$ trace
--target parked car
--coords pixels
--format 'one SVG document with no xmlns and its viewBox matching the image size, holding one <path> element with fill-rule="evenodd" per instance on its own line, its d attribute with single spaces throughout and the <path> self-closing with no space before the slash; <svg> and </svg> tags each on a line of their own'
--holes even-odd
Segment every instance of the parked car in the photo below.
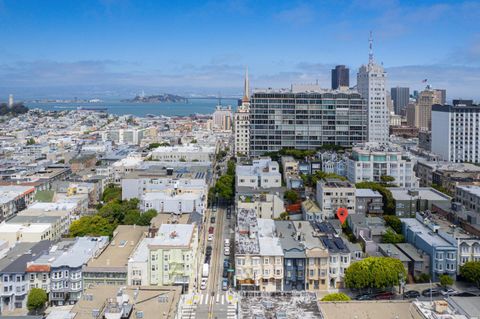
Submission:
<svg viewBox="0 0 480 319">
<path fill-rule="evenodd" d="M 431 297 L 429 296 L 435 297 L 441 295 L 440 289 L 438 288 L 429 288 L 422 291 L 422 296 L 427 297 Z"/>
<path fill-rule="evenodd" d="M 213 234 L 209 234 L 208 237 L 208 241 L 213 241 L 214 235 Z"/>
<path fill-rule="evenodd" d="M 386 291 L 388 292 L 383 292 L 375 294 L 374 299 L 379 300 L 390 300 L 394 298 L 395 294 L 392 292 Z"/>
<path fill-rule="evenodd" d="M 477 297 L 478 295 L 474 293 L 470 292 L 460 292 L 454 296 L 459 297 Z"/>
<path fill-rule="evenodd" d="M 223 268 L 223 272 L 222 277 L 226 278 L 227 276 L 228 278 L 228 269 L 227 268 Z"/>
<path fill-rule="evenodd" d="M 208 231 L 209 234 L 213 234 L 214 232 L 214 227 L 212 226 L 210 226 L 208 230 Z"/>
<path fill-rule="evenodd" d="M 230 254 L 230 248 L 226 247 L 225 247 L 224 251 L 224 255 L 227 256 L 231 255 Z"/>
<path fill-rule="evenodd" d="M 443 296 L 457 295 L 459 292 L 456 290 L 452 288 L 449 288 L 445 287 L 441 289 L 440 292 Z"/>
<path fill-rule="evenodd" d="M 209 264 L 211 260 L 211 255 L 206 255 L 205 258 L 204 263 L 205 263 Z"/>
<path fill-rule="evenodd" d="M 225 258 L 224 260 L 223 267 L 225 268 L 229 268 L 230 266 L 230 262 L 228 258 Z"/>
<path fill-rule="evenodd" d="M 227 247 L 228 246 L 229 248 L 230 244 L 230 239 L 226 238 L 225 238 L 224 242 L 224 246 Z"/>
<path fill-rule="evenodd" d="M 228 290 L 228 279 L 224 278 L 222 281 L 222 290 Z"/>
<path fill-rule="evenodd" d="M 408 299 L 412 298 L 416 298 L 420 297 L 420 292 L 419 292 L 415 290 L 408 290 L 410 291 L 406 291 L 403 295 L 403 297 Z"/>
<path fill-rule="evenodd" d="M 213 224 L 214 224 L 216 220 L 215 216 L 213 216 L 210 218 L 210 222 Z"/>
<path fill-rule="evenodd" d="M 205 290 L 207 286 L 207 278 L 202 278 L 201 281 L 200 289 L 203 290 Z"/>
<path fill-rule="evenodd" d="M 354 297 L 356 298 L 353 299 L 358 300 L 372 300 L 373 298 L 373 296 L 372 295 L 368 293 L 363 293 L 365 294 L 360 294 Z"/>
</svg>

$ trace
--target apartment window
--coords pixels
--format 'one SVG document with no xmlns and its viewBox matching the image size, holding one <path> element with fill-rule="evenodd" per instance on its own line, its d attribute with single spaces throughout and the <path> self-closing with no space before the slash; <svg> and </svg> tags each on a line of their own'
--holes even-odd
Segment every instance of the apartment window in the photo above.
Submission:
<svg viewBox="0 0 480 319">
<path fill-rule="evenodd" d="M 277 269 L 276 271 L 276 275 L 279 276 L 281 275 L 281 269 Z"/>
<path fill-rule="evenodd" d="M 269 273 L 269 269 L 265 269 L 264 272 L 264 276 L 269 276 L 270 272 Z"/>
<path fill-rule="evenodd" d="M 245 266 L 245 259 L 243 258 L 237 258 L 237 265 L 243 266 L 244 264 Z M 254 261 L 255 263 L 255 258 Z"/>
<path fill-rule="evenodd" d="M 315 264 L 315 259 L 313 258 L 309 258 L 308 261 L 309 261 L 309 265 L 312 266 Z"/>
<path fill-rule="evenodd" d="M 164 254 L 164 261 L 169 261 L 169 255 L 168 254 Z"/>
<path fill-rule="evenodd" d="M 280 263 L 281 265 L 281 258 L 276 257 L 275 260 L 275 264 L 279 265 Z"/>
<path fill-rule="evenodd" d="M 32 282 L 35 278 L 35 274 L 33 273 L 31 274 L 30 275 L 30 279 Z"/>
<path fill-rule="evenodd" d="M 264 265 L 266 265 L 270 264 L 270 261 L 268 257 L 267 257 L 265 258 L 264 259 Z"/>
<path fill-rule="evenodd" d="M 166 264 L 164 266 L 164 271 L 169 271 L 169 266 L 170 265 Z"/>
</svg>

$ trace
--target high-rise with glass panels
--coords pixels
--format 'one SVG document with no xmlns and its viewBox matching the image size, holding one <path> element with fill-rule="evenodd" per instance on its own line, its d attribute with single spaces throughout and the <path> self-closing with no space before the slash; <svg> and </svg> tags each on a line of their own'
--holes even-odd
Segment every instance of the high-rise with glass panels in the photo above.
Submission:
<svg viewBox="0 0 480 319">
<path fill-rule="evenodd" d="M 283 148 L 308 149 L 315 149 L 327 144 L 338 145 L 348 147 L 367 140 L 367 109 L 365 101 L 358 92 L 350 90 L 333 91 L 321 89 L 317 86 L 312 86 L 294 86 L 289 90 L 256 90 L 253 94 L 250 101 L 250 156 L 259 156 L 266 152 L 277 151 Z"/>
</svg>

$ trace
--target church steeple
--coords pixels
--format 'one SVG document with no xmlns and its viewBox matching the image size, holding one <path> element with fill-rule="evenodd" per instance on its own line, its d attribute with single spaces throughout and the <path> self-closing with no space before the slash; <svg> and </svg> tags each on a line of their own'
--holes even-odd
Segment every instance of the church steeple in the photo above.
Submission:
<svg viewBox="0 0 480 319">
<path fill-rule="evenodd" d="M 249 95 L 250 97 L 249 88 L 249 84 L 248 71 L 248 67 L 246 67 L 244 83 L 244 94 L 242 100 L 243 103 L 249 103 Z"/>
</svg>

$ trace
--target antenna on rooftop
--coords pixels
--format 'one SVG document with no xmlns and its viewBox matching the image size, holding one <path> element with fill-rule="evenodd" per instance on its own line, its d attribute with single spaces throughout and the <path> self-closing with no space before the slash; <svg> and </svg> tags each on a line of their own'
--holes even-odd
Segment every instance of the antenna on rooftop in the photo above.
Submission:
<svg viewBox="0 0 480 319">
<path fill-rule="evenodd" d="M 373 63 L 373 35 L 372 31 L 370 31 L 369 42 L 369 63 Z"/>
</svg>

